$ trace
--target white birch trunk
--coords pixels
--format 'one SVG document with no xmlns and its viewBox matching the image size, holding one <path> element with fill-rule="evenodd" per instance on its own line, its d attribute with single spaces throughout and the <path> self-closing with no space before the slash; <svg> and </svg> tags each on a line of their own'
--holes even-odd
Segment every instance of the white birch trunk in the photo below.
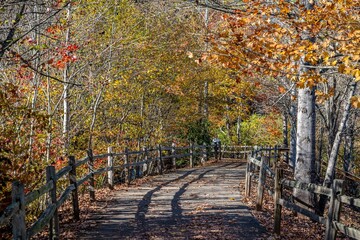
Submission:
<svg viewBox="0 0 360 240">
<path fill-rule="evenodd" d="M 298 102 L 297 121 L 297 125 L 296 158 L 296 163 L 294 177 L 295 175 L 295 180 L 307 183 L 313 182 L 315 175 L 315 93 L 314 89 L 304 88 L 298 90 Z M 310 206 L 314 206 L 314 201 L 312 196 L 309 192 L 297 189 L 294 192 L 295 197 L 302 202 Z"/>
<path fill-rule="evenodd" d="M 330 154 L 330 157 L 328 163 L 325 177 L 324 182 L 324 186 L 330 187 L 334 178 L 337 157 L 340 146 L 342 135 L 343 132 L 346 125 L 346 123 L 349 117 L 351 106 L 351 98 L 353 97 L 356 90 L 357 82 L 355 82 L 351 84 L 349 93 L 347 101 L 344 110 L 343 115 L 336 134 Z"/>
<path fill-rule="evenodd" d="M 297 111 L 297 105 L 295 101 L 293 99 L 291 103 L 290 114 L 291 121 L 290 136 L 290 156 L 289 163 L 292 168 L 295 168 L 296 160 L 296 131 Z M 296 96 L 296 89 L 293 89 L 291 93 L 292 97 L 295 98 Z"/>
<path fill-rule="evenodd" d="M 69 68 L 68 64 L 66 64 L 64 69 L 63 76 L 64 85 L 63 87 L 64 91 L 63 106 L 63 142 L 64 140 L 63 147 L 63 152 L 65 156 L 68 154 L 69 142 L 70 117 L 69 94 L 69 84 L 67 84 L 68 80 L 68 76 Z M 70 28 L 68 28 L 66 32 L 65 41 L 65 45 L 69 44 L 70 38 Z M 70 3 L 67 9 L 67 21 L 70 21 L 71 11 L 71 5 Z"/>
</svg>

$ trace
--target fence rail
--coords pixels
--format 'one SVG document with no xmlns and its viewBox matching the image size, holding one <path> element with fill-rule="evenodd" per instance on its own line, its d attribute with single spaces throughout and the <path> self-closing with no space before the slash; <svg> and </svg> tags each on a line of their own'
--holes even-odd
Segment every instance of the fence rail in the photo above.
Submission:
<svg viewBox="0 0 360 240">
<path fill-rule="evenodd" d="M 346 226 L 346 224 L 340 222 L 340 215 L 342 204 L 346 204 L 350 206 L 360 207 L 360 198 L 355 198 L 347 196 L 343 194 L 343 180 L 335 179 L 333 184 L 330 188 L 310 183 L 305 183 L 287 179 L 283 177 L 283 170 L 277 167 L 277 163 L 280 159 L 281 154 L 278 153 L 288 149 L 282 149 L 277 147 L 273 148 L 256 148 L 248 157 L 246 170 L 245 185 L 245 195 L 249 197 L 252 182 L 257 182 L 256 210 L 261 210 L 263 201 L 263 194 L 266 188 L 274 200 L 274 232 L 280 235 L 281 225 L 281 211 L 283 206 L 308 217 L 314 221 L 318 222 L 326 226 L 325 235 L 326 240 L 335 240 L 337 232 L 341 232 L 347 236 L 356 239 L 360 239 L 360 230 L 353 227 Z M 286 200 L 283 191 L 284 187 L 295 189 L 299 189 L 329 197 L 329 208 L 326 216 L 319 216 L 312 211 L 290 200 Z M 267 178 L 272 181 L 273 191 L 266 181 Z M 269 160 L 273 159 L 272 165 Z"/>
<path fill-rule="evenodd" d="M 177 147 L 173 144 L 172 146 L 157 146 L 157 148 L 144 148 L 139 151 L 130 151 L 126 148 L 124 152 L 117 153 L 113 153 L 110 146 L 108 152 L 103 154 L 93 155 L 91 150 L 88 150 L 87 156 L 76 161 L 72 155 L 68 159 L 68 165 L 56 172 L 54 166 L 48 166 L 46 169 L 46 183 L 37 189 L 25 195 L 24 192 L 24 186 L 18 182 L 14 182 L 12 186 L 12 203 L 5 209 L 0 217 L 0 226 L 11 224 L 13 229 L 13 239 L 29 239 L 33 236 L 41 231 L 47 226 L 49 226 L 49 239 L 58 239 L 59 235 L 59 220 L 57 212 L 59 207 L 64 203 L 66 199 L 71 198 L 74 219 L 79 221 L 79 215 L 78 188 L 86 182 L 89 182 L 89 191 L 91 200 L 95 200 L 94 183 L 94 176 L 107 172 L 107 180 L 109 188 L 112 189 L 114 184 L 115 169 L 120 169 L 124 176 L 124 181 L 129 183 L 135 178 L 145 174 L 143 172 L 162 174 L 165 169 L 164 160 L 170 160 L 173 169 L 177 169 L 177 164 L 176 160 L 183 159 L 188 162 L 189 166 L 193 167 L 197 158 L 204 164 L 211 155 L 220 161 L 222 154 L 220 144 L 210 145 L 196 145 L 192 144 L 189 146 Z M 48 194 L 48 203 L 45 209 L 34 223 L 28 229 L 25 220 L 26 213 L 25 208 L 45 194 Z M 57 181 L 65 177 L 68 176 L 68 184 L 65 188 L 57 199 Z M 105 167 L 94 169 L 94 160 L 107 158 L 107 163 Z M 87 164 L 88 174 L 81 176 L 77 176 L 77 168 Z M 115 165 L 114 158 L 121 158 L 120 164 Z M 242 153 L 250 147 L 237 149 L 243 149 Z M 141 166 L 143 170 L 141 175 L 140 172 Z M 240 151 L 236 154 L 240 155 Z M 135 174 L 131 173 L 135 170 Z"/>
</svg>

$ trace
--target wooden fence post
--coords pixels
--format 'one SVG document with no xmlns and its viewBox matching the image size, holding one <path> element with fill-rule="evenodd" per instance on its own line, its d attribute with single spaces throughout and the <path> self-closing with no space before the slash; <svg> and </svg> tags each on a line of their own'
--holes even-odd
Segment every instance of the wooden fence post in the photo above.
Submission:
<svg viewBox="0 0 360 240">
<path fill-rule="evenodd" d="M 336 238 L 336 230 L 333 226 L 333 221 L 339 221 L 340 217 L 340 213 L 341 203 L 338 198 L 338 195 L 341 195 L 343 192 L 343 180 L 335 179 L 332 185 L 331 197 L 330 202 L 328 215 L 326 223 L 326 227 L 325 238 L 327 240 L 335 240 Z"/>
<path fill-rule="evenodd" d="M 158 145 L 158 149 L 159 165 L 159 173 L 162 174 L 163 174 L 163 164 L 162 153 L 162 149 L 160 144 Z"/>
<path fill-rule="evenodd" d="M 88 168 L 90 176 L 89 183 L 89 189 L 90 199 L 91 201 L 95 201 L 95 187 L 94 170 L 94 162 L 92 149 L 88 149 L 87 153 L 88 155 L 89 160 L 88 161 Z"/>
<path fill-rule="evenodd" d="M 218 160 L 221 160 L 222 156 L 222 149 L 221 142 L 218 143 L 219 156 Z"/>
<path fill-rule="evenodd" d="M 192 143 L 190 143 L 189 151 L 190 155 L 190 160 L 189 158 L 190 162 L 190 168 L 193 168 L 194 166 L 194 144 Z"/>
<path fill-rule="evenodd" d="M 277 167 L 279 165 L 277 165 L 280 160 L 279 148 L 278 145 L 275 145 L 274 150 L 274 156 L 275 162 L 274 162 Z"/>
<path fill-rule="evenodd" d="M 218 160 L 218 154 L 219 156 L 218 151 L 218 143 L 216 142 L 214 142 L 214 156 L 215 160 Z"/>
<path fill-rule="evenodd" d="M 108 186 L 110 190 L 114 189 L 114 179 L 113 164 L 112 147 L 108 147 L 108 155 L 109 153 L 107 164 L 108 169 L 107 173 L 108 177 Z"/>
<path fill-rule="evenodd" d="M 250 196 L 251 182 L 251 163 L 252 165 L 250 158 L 254 155 L 252 154 L 248 156 L 247 164 L 246 168 L 245 185 L 245 196 Z"/>
<path fill-rule="evenodd" d="M 259 211 L 262 209 L 263 199 L 264 188 L 266 181 L 266 166 L 268 163 L 268 158 L 264 156 L 262 156 L 261 159 L 261 164 L 260 168 L 258 186 L 257 193 L 256 210 Z"/>
<path fill-rule="evenodd" d="M 78 192 L 77 181 L 76 172 L 75 157 L 73 156 L 69 156 L 68 161 L 69 161 L 68 163 L 71 168 L 70 172 L 69 173 L 69 179 L 70 185 L 73 184 L 75 188 L 74 189 L 71 194 L 72 194 L 72 198 L 73 214 L 74 220 L 78 221 L 80 219 L 80 215 L 78 199 Z"/>
<path fill-rule="evenodd" d="M 205 144 L 205 162 L 208 161 L 210 156 L 208 155 L 210 155 L 209 152 L 210 146 L 207 144 Z"/>
<path fill-rule="evenodd" d="M 282 195 L 282 191 L 281 180 L 283 174 L 282 169 L 276 168 L 275 171 L 275 177 L 274 196 L 274 233 L 279 235 L 280 234 L 281 226 L 281 213 L 282 207 L 279 203 L 279 199 L 280 199 Z"/>
<path fill-rule="evenodd" d="M 204 165 L 205 161 L 205 156 L 206 158 L 205 153 L 205 149 L 206 145 L 200 145 L 200 150 L 201 156 L 200 154 L 201 158 L 200 161 L 201 165 Z"/>
<path fill-rule="evenodd" d="M 130 184 L 131 178 L 130 172 L 129 159 L 129 151 L 127 147 L 125 148 L 124 161 L 124 165 L 126 166 L 124 166 L 125 180 L 124 178 L 125 183 Z"/>
<path fill-rule="evenodd" d="M 172 156 L 172 161 L 173 169 L 176 169 L 176 157 L 174 157 L 176 153 L 176 148 L 175 150 L 176 144 L 174 143 L 172 143 L 171 148 L 171 154 L 173 157 Z"/>
<path fill-rule="evenodd" d="M 13 239 L 19 239 L 23 240 L 27 239 L 26 232 L 25 211 L 25 200 L 24 187 L 21 183 L 16 181 L 12 183 L 12 203 L 19 202 L 19 211 L 13 216 L 12 221 L 12 227 Z"/>
<path fill-rule="evenodd" d="M 53 188 L 49 191 L 50 203 L 52 204 L 56 204 L 57 200 L 56 193 L 56 186 L 55 167 L 53 166 L 47 166 L 46 169 L 46 181 L 48 182 L 53 181 Z M 53 216 L 51 220 L 50 219 L 49 230 L 49 239 L 58 239 L 59 237 L 59 226 L 58 209 L 56 208 Z"/>
<path fill-rule="evenodd" d="M 143 175 L 145 176 L 147 174 L 148 170 L 148 162 L 147 164 L 148 158 L 148 151 L 146 147 L 143 147 L 143 155 L 144 153 L 143 157 L 143 161 L 147 162 L 143 164 Z"/>
</svg>

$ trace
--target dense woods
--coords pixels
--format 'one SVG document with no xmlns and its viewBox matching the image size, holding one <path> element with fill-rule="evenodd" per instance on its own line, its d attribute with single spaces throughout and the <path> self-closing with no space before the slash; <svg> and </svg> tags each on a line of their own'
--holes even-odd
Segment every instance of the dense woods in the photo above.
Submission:
<svg viewBox="0 0 360 240">
<path fill-rule="evenodd" d="M 360 99 L 357 84 L 360 79 L 360 10 L 358 1 L 259 1 L 220 1 L 208 0 L 190 1 L 174 0 L 134 1 L 130 0 L 48 1 L 15 1 L 1 0 L 0 5 L 0 199 L 0 210 L 10 202 L 11 182 L 16 179 L 24 183 L 27 191 L 31 191 L 45 180 L 44 172 L 47 165 L 63 166 L 68 155 L 82 156 L 90 148 L 94 153 L 103 152 L 110 146 L 120 150 L 129 147 L 140 149 L 145 146 L 175 143 L 180 146 L 195 142 L 199 144 L 210 143 L 213 138 L 219 138 L 224 145 L 282 145 L 290 148 L 290 157 L 297 180 L 330 186 L 337 172 L 358 177 L 360 172 L 359 145 L 359 115 Z M 294 192 L 295 196 L 308 205 L 318 205 L 321 211 L 321 202 L 303 192 Z M 359 196 L 359 186 L 352 182 L 352 194 Z"/>
</svg>

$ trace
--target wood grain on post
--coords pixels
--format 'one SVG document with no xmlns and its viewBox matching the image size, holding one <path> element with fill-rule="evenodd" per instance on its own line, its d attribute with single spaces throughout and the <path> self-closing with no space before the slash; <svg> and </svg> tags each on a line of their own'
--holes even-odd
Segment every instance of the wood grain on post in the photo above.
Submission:
<svg viewBox="0 0 360 240">
<path fill-rule="evenodd" d="M 125 177 L 124 181 L 128 184 L 130 184 L 131 179 L 130 172 L 130 166 L 128 166 L 129 162 L 129 151 L 127 147 L 125 148 L 124 161 L 124 165 L 125 165 L 124 169 Z"/>
<path fill-rule="evenodd" d="M 164 168 L 163 164 L 162 151 L 161 145 L 159 143 L 158 147 L 158 151 L 159 163 L 159 170 L 160 174 L 163 174 L 163 166 Z"/>
<path fill-rule="evenodd" d="M 94 162 L 92 149 L 88 149 L 88 152 L 87 150 L 89 160 L 88 161 L 88 168 L 90 176 L 89 183 L 89 189 L 90 199 L 91 201 L 95 201 L 95 187 L 94 170 Z"/>
<path fill-rule="evenodd" d="M 262 209 L 263 199 L 264 188 L 266 181 L 266 165 L 268 164 L 267 157 L 263 156 L 261 158 L 261 164 L 260 168 L 258 186 L 257 193 L 256 210 L 259 211 Z"/>
<path fill-rule="evenodd" d="M 171 154 L 173 157 L 172 156 L 172 161 L 173 169 L 176 169 L 176 158 L 175 156 L 176 152 L 176 148 L 175 150 L 176 144 L 174 143 L 172 143 L 171 148 Z"/>
<path fill-rule="evenodd" d="M 190 160 L 189 158 L 190 164 L 190 168 L 193 168 L 194 166 L 194 144 L 192 143 L 190 143 L 189 154 L 190 152 Z"/>
<path fill-rule="evenodd" d="M 76 172 L 75 157 L 73 156 L 69 156 L 68 161 L 69 161 L 69 165 L 71 168 L 70 172 L 69 173 L 69 179 L 70 185 L 73 184 L 75 188 L 72 191 L 72 200 L 73 214 L 74 220 L 78 221 L 80 218 L 80 214 L 78 198 L 78 190 Z"/>
<path fill-rule="evenodd" d="M 332 185 L 332 190 L 330 202 L 328 215 L 326 223 L 326 226 L 325 239 L 330 240 L 335 240 L 336 238 L 336 230 L 333 226 L 333 221 L 339 221 L 340 217 L 340 213 L 341 203 L 339 199 L 338 200 L 338 195 L 341 195 L 343 192 L 343 180 L 335 179 Z"/>
<path fill-rule="evenodd" d="M 201 157 L 200 161 L 201 165 L 204 165 L 205 161 L 205 151 L 204 151 L 206 146 L 204 145 L 200 145 Z"/>
<path fill-rule="evenodd" d="M 275 171 L 275 177 L 274 196 L 274 233 L 279 235 L 281 230 L 281 213 L 282 207 L 279 203 L 280 198 L 281 200 L 282 192 L 281 182 L 282 174 L 282 169 L 276 168 Z"/>
<path fill-rule="evenodd" d="M 51 204 L 55 204 L 55 206 L 57 202 L 56 193 L 56 186 L 55 167 L 53 166 L 47 166 L 46 169 L 46 181 L 48 182 L 53 181 L 53 188 L 49 191 L 50 203 Z M 49 239 L 58 239 L 59 237 L 59 224 L 58 209 L 56 208 L 53 216 L 50 221 L 49 226 Z"/>
<path fill-rule="evenodd" d="M 146 147 L 143 147 L 143 151 L 144 157 L 143 156 L 145 163 L 143 165 L 143 175 L 146 175 L 148 171 L 148 162 L 147 164 L 148 158 L 148 151 Z"/>
<path fill-rule="evenodd" d="M 107 173 L 108 177 L 108 186 L 110 190 L 114 189 L 114 177 L 113 164 L 112 147 L 108 147 L 108 155 L 109 153 L 107 164 L 108 169 Z"/>
<path fill-rule="evenodd" d="M 221 142 L 219 142 L 218 145 L 219 154 L 219 158 L 217 159 L 221 160 L 222 156 L 222 149 Z"/>
<path fill-rule="evenodd" d="M 13 239 L 19 239 L 23 240 L 27 239 L 26 232 L 25 211 L 25 200 L 24 187 L 21 183 L 16 181 L 12 183 L 12 203 L 20 202 L 19 203 L 19 209 L 17 213 L 13 216 L 12 221 L 12 227 Z"/>
<path fill-rule="evenodd" d="M 246 167 L 245 184 L 245 196 L 250 196 L 251 182 L 251 163 L 252 165 L 250 158 L 252 157 L 249 155 Z"/>
<path fill-rule="evenodd" d="M 209 145 L 205 144 L 205 162 L 209 160 L 209 147 L 210 149 Z"/>
</svg>

